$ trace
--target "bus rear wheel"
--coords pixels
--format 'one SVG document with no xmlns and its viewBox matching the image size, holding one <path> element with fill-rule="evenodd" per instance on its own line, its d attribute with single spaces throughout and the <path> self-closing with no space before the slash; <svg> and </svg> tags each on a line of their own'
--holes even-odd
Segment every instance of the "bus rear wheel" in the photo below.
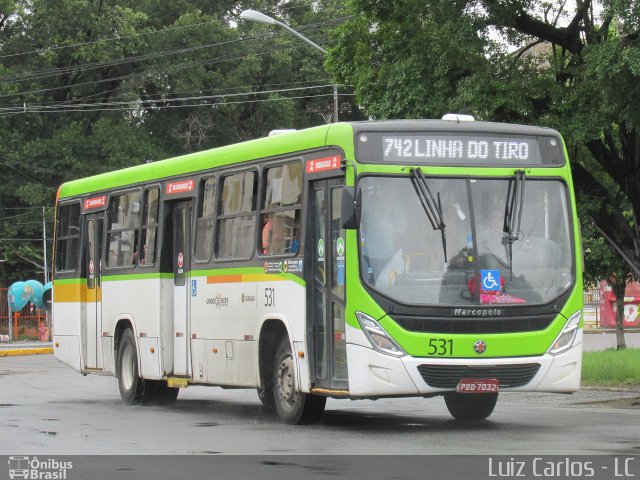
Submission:
<svg viewBox="0 0 640 480">
<path fill-rule="evenodd" d="M 324 412 L 326 401 L 326 397 L 317 396 L 296 391 L 295 365 L 290 343 L 288 337 L 283 337 L 278 346 L 275 357 L 275 362 L 273 370 L 273 397 L 277 414 L 286 424 L 306 424 L 313 423 L 319 420 Z"/>
<path fill-rule="evenodd" d="M 490 393 L 474 394 L 451 392 L 446 392 L 444 396 L 445 403 L 451 415 L 457 420 L 468 420 L 466 421 L 482 420 L 488 418 L 494 410 L 498 397 L 498 393 Z"/>
<path fill-rule="evenodd" d="M 117 357 L 117 362 L 116 369 L 120 394 L 123 401 L 126 405 L 167 405 L 173 403 L 177 398 L 179 392 L 179 388 L 168 387 L 167 382 L 163 380 L 150 380 L 141 378 L 139 374 L 138 367 L 137 351 L 134 333 L 129 327 L 123 333 L 120 340 Z"/>
<path fill-rule="evenodd" d="M 145 398 L 149 396 L 149 390 L 154 389 L 155 385 L 147 384 L 144 379 L 139 377 L 137 355 L 137 349 L 134 335 L 132 329 L 128 328 L 122 334 L 119 344 L 117 359 L 116 369 L 120 394 L 123 401 L 126 405 L 138 405 L 142 403 Z"/>
</svg>

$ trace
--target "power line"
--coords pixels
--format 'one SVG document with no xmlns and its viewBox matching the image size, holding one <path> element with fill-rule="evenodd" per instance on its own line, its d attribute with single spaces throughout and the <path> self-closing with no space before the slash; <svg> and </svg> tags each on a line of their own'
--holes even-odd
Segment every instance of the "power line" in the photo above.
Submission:
<svg viewBox="0 0 640 480">
<path fill-rule="evenodd" d="M 231 56 L 228 54 L 206 61 L 185 63 L 172 67 L 164 67 L 154 70 L 142 70 L 131 74 L 78 83 L 73 85 L 66 85 L 55 87 L 24 91 L 0 95 L 0 99 L 8 97 L 53 91 L 57 90 L 75 88 L 82 86 L 122 80 L 128 80 L 137 77 L 147 75 L 151 75 L 163 73 L 173 73 L 190 68 L 217 64 L 235 60 L 239 60 L 249 55 L 264 55 L 269 53 L 273 50 L 264 50 L 257 52 L 252 52 L 237 56 Z M 295 47 L 290 47 L 286 49 L 281 49 L 280 51 L 292 50 L 305 47 L 296 45 Z"/>
<path fill-rule="evenodd" d="M 126 101 L 121 101 L 81 104 L 77 103 L 66 105 L 63 107 L 72 111 L 79 108 L 123 105 L 128 107 L 128 109 L 148 106 L 153 107 L 159 104 L 174 103 L 187 101 L 208 100 L 222 98 L 236 97 L 254 95 L 261 95 L 286 92 L 307 90 L 312 89 L 334 87 L 331 83 L 330 84 L 315 85 L 304 87 L 300 87 L 259 91 L 235 93 L 172 98 Z M 63 105 L 40 105 L 37 104 L 29 106 L 28 111 L 34 111 L 35 108 L 38 113 L 47 109 L 61 108 Z M 2 111 L 12 112 L 17 110 L 10 108 L 0 109 L 0 113 Z"/>
<path fill-rule="evenodd" d="M 188 95 L 196 93 L 216 95 L 221 95 L 227 92 L 231 92 L 239 90 L 243 90 L 252 89 L 252 92 L 258 93 L 262 91 L 257 89 L 268 87 L 272 87 L 307 84 L 315 84 L 309 86 L 317 86 L 315 82 L 330 82 L 329 78 L 318 78 L 320 79 L 292 82 L 285 82 L 254 85 L 247 85 L 232 87 L 226 87 L 216 91 L 212 89 L 204 90 L 172 92 L 173 95 Z M 55 105 L 74 105 L 83 100 L 96 97 L 122 89 L 123 87 L 119 87 L 114 89 L 108 90 L 87 96 L 61 102 L 42 102 L 35 104 L 27 104 L 28 108 L 34 105 L 42 106 Z M 21 104 L 12 104 L 16 110 L 24 110 L 24 103 Z M 8 110 L 12 108 L 10 105 L 6 107 L 0 107 L 0 110 Z M 171 97 L 175 99 L 180 97 Z M 137 100 L 132 100 L 132 102 Z"/>
<path fill-rule="evenodd" d="M 112 60 L 75 65 L 71 65 L 64 67 L 12 74 L 8 75 L 0 76 L 0 81 L 12 83 L 28 81 L 40 79 L 67 73 L 77 73 L 100 68 L 137 62 L 169 56 L 219 46 L 242 42 L 254 39 L 254 38 L 228 40 L 224 42 L 200 45 L 192 47 L 153 53 L 154 54 L 141 55 Z M 18 78 L 25 75 L 30 75 L 24 78 Z"/>
<path fill-rule="evenodd" d="M 91 45 L 96 43 L 116 41 L 130 38 L 163 33 L 188 28 L 205 25 L 215 22 L 213 21 L 207 21 L 209 22 L 204 22 L 182 26 L 167 28 L 161 30 L 120 36 L 103 39 L 99 39 L 91 41 L 77 43 L 68 45 L 42 48 L 30 51 L 4 55 L 0 55 L 0 59 L 26 55 L 37 53 L 43 53 L 82 46 Z"/>
<path fill-rule="evenodd" d="M 49 47 L 23 52 L 19 52 L 11 54 L 0 55 L 0 59 L 9 58 L 37 53 L 43 53 L 77 47 L 91 45 L 102 42 L 106 42 L 117 41 L 125 39 L 158 34 L 163 34 L 178 30 L 206 25 L 218 22 L 218 19 L 209 21 L 180 26 L 164 28 L 161 30 L 111 37 L 112 38 L 104 38 L 67 45 Z M 290 10 L 307 7 L 313 7 L 313 3 L 308 4 L 280 8 L 281 11 Z M 271 11 L 269 13 L 277 13 L 279 12 Z"/>
<path fill-rule="evenodd" d="M 20 226 L 37 225 L 42 226 L 42 221 L 32 222 L 16 222 L 2 223 L 4 222 L 4 218 L 0 220 L 0 227 Z M 55 222 L 51 221 L 45 221 L 45 223 L 51 224 Z"/>
<path fill-rule="evenodd" d="M 313 84 L 314 81 L 302 81 L 300 82 L 293 82 L 274 84 L 267 84 L 243 87 L 257 89 L 262 87 L 286 85 L 312 84 L 304 87 L 296 87 L 271 90 L 255 90 L 239 93 L 221 93 L 227 90 L 237 90 L 242 87 L 231 87 L 224 89 L 218 93 L 214 93 L 209 96 L 205 95 L 201 95 L 192 97 L 172 97 L 160 99 L 137 99 L 126 101 L 120 101 L 121 104 L 131 105 L 132 103 L 155 102 L 164 102 L 185 100 L 191 98 L 204 98 L 220 96 L 220 97 L 236 95 L 237 96 L 244 95 L 270 93 L 277 91 L 288 91 L 317 88 L 331 86 L 334 84 Z M 72 101 L 59 102 L 25 103 L 13 106 L 0 107 L 0 112 L 4 111 L 9 112 L 13 111 L 17 112 L 26 110 L 25 108 L 29 110 L 35 107 L 61 106 L 76 107 L 74 106 L 103 105 L 106 103 L 94 103 L 84 104 L 78 103 L 83 99 L 75 99 Z M 175 92 L 176 95 L 182 93 L 186 94 L 194 92 Z M 327 81 L 327 79 L 320 79 L 317 81 Z M 109 104 L 116 102 L 107 102 Z"/>
<path fill-rule="evenodd" d="M 43 207 L 48 209 L 52 209 L 54 207 L 46 206 L 39 206 L 35 207 L 5 207 L 1 209 L 6 210 L 41 210 Z"/>
<path fill-rule="evenodd" d="M 95 62 L 30 72 L 26 72 L 0 76 L 0 81 L 12 83 L 36 80 L 67 73 L 77 73 L 94 69 L 131 63 L 138 62 L 205 49 L 220 46 L 267 38 L 279 37 L 284 36 L 287 32 L 281 32 L 275 33 L 271 33 L 250 37 L 243 38 L 179 49 L 129 57 L 122 59 L 114 59 L 101 62 Z M 316 29 L 326 25 L 332 24 L 343 19 L 332 19 L 334 20 L 302 27 L 302 30 Z M 23 92 L 1 95 L 0 97 L 14 96 L 22 94 L 42 92 L 47 90 L 37 90 L 30 92 Z"/>
<path fill-rule="evenodd" d="M 0 241 L 35 241 L 42 242 L 44 238 L 0 238 Z M 47 238 L 47 242 L 51 242 L 51 239 Z"/>
<path fill-rule="evenodd" d="M 214 107 L 228 105 L 251 103 L 257 103 L 275 101 L 282 101 L 308 98 L 333 97 L 333 93 L 328 94 L 310 95 L 301 96 L 251 100 L 222 102 L 181 105 L 170 105 L 154 106 L 153 109 L 155 110 L 175 108 Z M 100 108 L 90 109 L 92 108 L 73 110 L 73 112 L 84 112 L 107 111 L 122 111 L 131 110 L 131 108 L 124 107 L 122 108 Z M 69 109 L 64 109 L 52 110 L 42 110 L 30 111 L 27 113 L 69 113 Z M 339 94 L 339 96 L 354 96 L 354 94 L 348 94 Z M 16 115 L 19 113 L 9 113 L 4 116 Z"/>
<path fill-rule="evenodd" d="M 3 221 L 8 219 L 15 218 L 30 214 L 32 212 L 27 212 L 23 213 L 1 218 Z"/>
<path fill-rule="evenodd" d="M 71 86 L 61 86 L 22 92 L 0 95 L 0 99 L 12 96 L 53 91 L 62 89 L 75 88 L 82 86 L 116 81 L 117 80 L 128 80 L 137 77 L 165 73 L 173 73 L 195 67 L 218 64 L 229 61 L 242 59 L 249 55 L 264 55 L 271 52 L 268 50 L 264 50 L 259 52 L 253 52 L 237 56 L 223 56 L 202 62 L 198 62 L 184 63 L 173 67 L 165 68 L 165 67 L 155 70 L 143 70 L 135 73 L 117 77 L 112 77 L 91 81 L 79 83 Z M 286 49 L 281 49 L 284 51 L 305 47 L 303 46 L 297 46 Z M 24 103 L 22 108 L 24 109 Z"/>
</svg>

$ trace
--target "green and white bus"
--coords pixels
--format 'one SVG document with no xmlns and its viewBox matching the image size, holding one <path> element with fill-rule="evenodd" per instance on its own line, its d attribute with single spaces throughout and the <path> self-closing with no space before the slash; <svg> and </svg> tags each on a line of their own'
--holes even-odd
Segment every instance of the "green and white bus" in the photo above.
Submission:
<svg viewBox="0 0 640 480">
<path fill-rule="evenodd" d="M 313 422 L 323 413 L 327 397 L 351 399 L 443 396 L 450 413 L 457 419 L 483 419 L 493 412 L 499 391 L 574 392 L 580 387 L 583 311 L 581 242 L 569 165 L 562 136 L 548 128 L 469 121 L 454 115 L 454 120 L 416 120 L 343 123 L 290 132 L 68 182 L 61 186 L 57 197 L 53 295 L 54 350 L 57 358 L 82 373 L 115 374 L 125 404 L 164 404 L 175 401 L 180 388 L 199 385 L 257 389 L 261 401 L 287 423 Z"/>
</svg>

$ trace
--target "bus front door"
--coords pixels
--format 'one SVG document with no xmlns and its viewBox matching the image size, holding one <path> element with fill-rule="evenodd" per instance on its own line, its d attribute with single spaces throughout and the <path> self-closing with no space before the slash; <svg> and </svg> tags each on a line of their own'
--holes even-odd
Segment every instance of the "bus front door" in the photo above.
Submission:
<svg viewBox="0 0 640 480">
<path fill-rule="evenodd" d="M 190 323 L 189 319 L 190 301 L 190 292 L 189 288 L 190 280 L 190 249 L 191 227 L 191 200 L 179 201 L 172 204 L 173 246 L 172 250 L 173 266 L 173 319 L 174 361 L 173 376 L 189 376 L 191 372 L 190 351 Z"/>
<path fill-rule="evenodd" d="M 332 178 L 310 182 L 311 215 L 309 222 L 310 234 L 307 243 L 307 258 L 312 260 L 312 268 L 308 270 L 307 278 L 308 292 L 308 317 L 312 323 L 313 368 L 315 375 L 315 387 L 340 390 L 348 390 L 345 321 L 345 284 L 346 268 L 345 233 L 341 225 L 341 203 L 344 178 Z"/>
<path fill-rule="evenodd" d="M 102 256 L 102 247 L 104 228 L 104 218 L 102 213 L 85 215 L 85 229 L 86 237 L 84 261 L 84 270 L 86 274 L 86 306 L 85 315 L 83 315 L 82 336 L 84 368 L 89 369 L 103 369 L 103 362 L 101 337 L 102 333 L 102 294 L 101 271 L 103 263 Z"/>
</svg>

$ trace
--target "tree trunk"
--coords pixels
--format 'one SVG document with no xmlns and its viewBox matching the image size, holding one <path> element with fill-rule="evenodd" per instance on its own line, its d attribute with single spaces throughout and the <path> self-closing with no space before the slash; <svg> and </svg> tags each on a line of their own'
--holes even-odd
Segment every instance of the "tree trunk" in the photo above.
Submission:
<svg viewBox="0 0 640 480">
<path fill-rule="evenodd" d="M 626 346 L 624 334 L 624 299 L 626 287 L 626 281 L 618 281 L 611 287 L 616 297 L 616 346 L 617 350 L 621 350 L 626 349 Z"/>
</svg>

